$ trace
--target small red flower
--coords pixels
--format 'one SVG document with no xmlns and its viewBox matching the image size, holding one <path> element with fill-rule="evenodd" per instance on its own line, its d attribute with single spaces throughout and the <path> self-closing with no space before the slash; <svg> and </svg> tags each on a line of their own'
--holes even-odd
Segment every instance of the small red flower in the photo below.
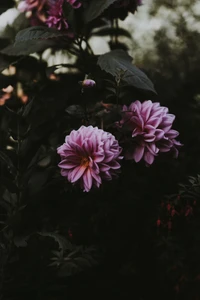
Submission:
<svg viewBox="0 0 200 300">
<path fill-rule="evenodd" d="M 157 227 L 161 227 L 160 226 L 162 223 L 160 219 L 159 218 L 156 222 Z"/>
<path fill-rule="evenodd" d="M 68 232 L 69 238 L 72 238 L 73 236 L 71 229 L 69 229 Z"/>
<path fill-rule="evenodd" d="M 171 208 L 171 204 L 169 202 L 167 205 L 167 209 L 169 212 Z"/>
</svg>

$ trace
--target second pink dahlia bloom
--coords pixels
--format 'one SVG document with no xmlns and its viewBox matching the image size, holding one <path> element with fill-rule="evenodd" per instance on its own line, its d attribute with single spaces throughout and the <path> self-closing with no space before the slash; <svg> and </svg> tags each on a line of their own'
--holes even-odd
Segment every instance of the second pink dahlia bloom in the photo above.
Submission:
<svg viewBox="0 0 200 300">
<path fill-rule="evenodd" d="M 122 150 L 114 136 L 112 134 L 92 126 L 84 127 L 86 126 L 82 126 L 77 130 L 73 130 L 65 139 L 65 143 L 58 148 L 57 153 L 61 156 L 61 161 L 58 166 L 61 168 L 61 175 L 67 178 L 69 182 L 74 183 L 78 182 L 84 191 L 89 192 L 93 186 L 99 187 L 103 180 L 111 180 L 113 176 L 116 176 L 121 166 L 120 167 L 119 160 L 123 159 L 120 155 Z"/>
<path fill-rule="evenodd" d="M 134 102 L 128 107 L 123 105 L 122 119 L 117 125 L 118 127 L 122 127 L 126 133 L 131 135 L 131 141 L 129 140 L 131 144 L 125 155 L 125 159 L 132 159 L 138 162 L 143 159 L 147 165 L 151 165 L 154 161 L 155 157 L 161 152 L 168 152 L 173 149 L 176 158 L 178 155 L 178 148 L 183 145 L 175 139 L 179 135 L 178 131 L 172 129 L 172 127 L 175 117 L 174 115 L 168 113 L 168 108 L 160 106 L 160 103 L 154 103 L 150 100 L 146 101 L 142 103 L 138 100 Z"/>
</svg>

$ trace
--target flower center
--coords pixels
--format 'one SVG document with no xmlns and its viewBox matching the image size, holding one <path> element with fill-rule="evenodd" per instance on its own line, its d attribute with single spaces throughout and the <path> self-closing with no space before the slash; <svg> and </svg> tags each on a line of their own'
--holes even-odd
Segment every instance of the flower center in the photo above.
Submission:
<svg viewBox="0 0 200 300">
<path fill-rule="evenodd" d="M 82 157 L 81 160 L 81 166 L 88 167 L 89 165 L 89 158 L 87 157 Z"/>
</svg>

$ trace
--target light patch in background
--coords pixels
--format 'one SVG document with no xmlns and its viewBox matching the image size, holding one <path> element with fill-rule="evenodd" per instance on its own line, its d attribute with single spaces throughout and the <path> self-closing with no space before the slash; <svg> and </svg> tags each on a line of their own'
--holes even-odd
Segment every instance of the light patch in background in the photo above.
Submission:
<svg viewBox="0 0 200 300">
<path fill-rule="evenodd" d="M 16 8 L 13 8 L 9 9 L 5 12 L 0 15 L 0 33 L 1 35 L 4 31 L 7 25 L 12 26 L 12 25 L 14 21 L 20 14 L 19 10 Z"/>
</svg>

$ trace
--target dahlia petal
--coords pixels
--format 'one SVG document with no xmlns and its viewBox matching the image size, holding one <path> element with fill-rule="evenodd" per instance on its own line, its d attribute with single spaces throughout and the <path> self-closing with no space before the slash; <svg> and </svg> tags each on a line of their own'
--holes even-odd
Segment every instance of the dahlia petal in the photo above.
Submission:
<svg viewBox="0 0 200 300">
<path fill-rule="evenodd" d="M 106 164 L 101 163 L 100 166 L 100 171 L 103 172 L 110 170 L 110 166 Z"/>
<path fill-rule="evenodd" d="M 95 171 L 91 169 L 91 174 L 92 176 L 98 184 L 101 184 L 102 182 L 100 175 L 99 175 L 94 172 Z"/>
<path fill-rule="evenodd" d="M 63 160 L 57 165 L 61 168 L 66 169 L 71 169 L 77 167 L 77 163 L 71 163 L 68 159 L 67 160 Z"/>
<path fill-rule="evenodd" d="M 84 166 L 79 166 L 75 168 L 74 169 L 71 174 L 71 181 L 72 183 L 77 181 L 84 173 L 86 169 L 86 167 Z"/>
<path fill-rule="evenodd" d="M 175 138 L 179 135 L 179 132 L 175 130 L 171 129 L 171 130 L 167 132 L 166 136 L 170 139 L 174 139 Z"/>
<path fill-rule="evenodd" d="M 142 145 L 138 145 L 135 149 L 133 156 L 133 157 L 135 161 L 135 162 L 139 162 L 142 158 L 144 154 L 144 149 L 146 148 Z"/>
<path fill-rule="evenodd" d="M 145 152 L 144 157 L 145 162 L 150 165 L 154 162 L 154 157 L 155 159 L 154 155 L 149 152 Z"/>
<path fill-rule="evenodd" d="M 150 142 L 150 143 L 154 141 L 156 139 L 155 135 L 149 134 L 144 134 L 144 138 L 145 142 Z"/>
<path fill-rule="evenodd" d="M 162 117 L 150 117 L 148 121 L 149 124 L 150 122 L 151 126 L 154 126 L 152 127 L 157 128 L 159 124 L 160 124 L 162 119 L 160 118 Z"/>
<path fill-rule="evenodd" d="M 87 190 L 87 192 L 91 189 L 92 185 L 92 177 L 91 172 L 89 167 L 84 174 L 83 177 L 84 188 L 86 192 Z"/>
<path fill-rule="evenodd" d="M 161 140 L 164 136 L 165 132 L 161 129 L 156 129 L 155 133 L 156 139 L 156 141 Z"/>
<path fill-rule="evenodd" d="M 149 99 L 148 101 L 145 101 L 142 105 L 142 107 L 141 112 L 144 118 L 145 122 L 147 121 L 150 115 L 150 113 L 152 109 L 152 103 Z"/>
</svg>

